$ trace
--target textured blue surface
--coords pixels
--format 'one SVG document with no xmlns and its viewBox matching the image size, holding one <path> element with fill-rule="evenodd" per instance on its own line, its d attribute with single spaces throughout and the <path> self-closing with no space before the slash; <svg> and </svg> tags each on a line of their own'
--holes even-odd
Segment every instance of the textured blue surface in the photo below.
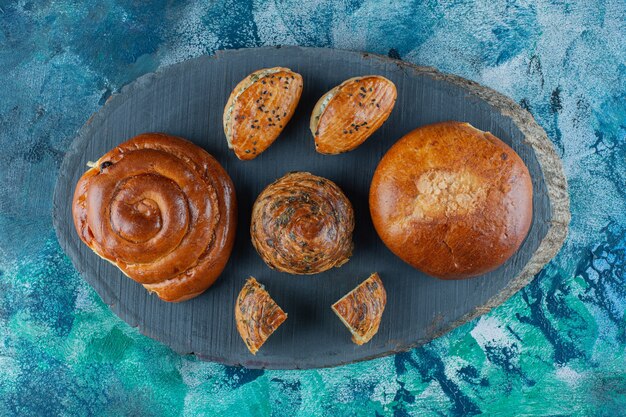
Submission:
<svg viewBox="0 0 626 417">
<path fill-rule="evenodd" d="M 626 416 L 626 23 L 626 5 L 623 0 L 574 2 L 543 0 L 535 2 L 495 0 L 482 2 L 324 1 L 225 2 L 217 4 L 91 0 L 83 2 L 0 2 L 0 258 L 0 415 L 143 415 L 410 416 L 471 415 Z M 141 335 L 114 316 L 76 272 L 56 241 L 51 222 L 51 198 L 60 162 L 77 129 L 116 91 L 138 76 L 182 60 L 219 49 L 288 44 L 354 49 L 389 55 L 470 78 L 511 96 L 534 115 L 556 145 L 569 181 L 573 215 L 570 234 L 561 253 L 526 288 L 494 311 L 417 350 L 390 357 L 334 369 L 303 371 L 261 371 L 230 368 L 181 356 Z"/>
</svg>

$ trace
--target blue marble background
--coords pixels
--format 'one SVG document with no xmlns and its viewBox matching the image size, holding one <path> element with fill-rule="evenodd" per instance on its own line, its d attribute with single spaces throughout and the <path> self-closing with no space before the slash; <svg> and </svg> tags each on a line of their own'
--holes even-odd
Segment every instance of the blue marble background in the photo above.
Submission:
<svg viewBox="0 0 626 417">
<path fill-rule="evenodd" d="M 114 0 L 12 2 L 0 0 L 0 299 L 0 415 L 54 416 L 58 415 L 319 416 L 467 416 L 481 414 L 497 416 L 626 416 L 626 5 L 623 0 L 543 1 L 502 0 L 437 2 L 356 0 L 187 2 Z M 285 44 L 354 49 L 383 54 L 464 76 L 507 94 L 531 112 L 548 133 L 563 160 L 569 182 L 573 216 L 570 234 L 562 251 L 531 284 L 494 311 L 421 348 L 391 357 L 333 369 L 302 371 L 260 371 L 226 367 L 178 355 L 121 322 L 78 275 L 58 245 L 51 223 L 51 198 L 60 162 L 75 133 L 111 94 L 140 75 L 176 62 L 220 49 Z"/>
</svg>

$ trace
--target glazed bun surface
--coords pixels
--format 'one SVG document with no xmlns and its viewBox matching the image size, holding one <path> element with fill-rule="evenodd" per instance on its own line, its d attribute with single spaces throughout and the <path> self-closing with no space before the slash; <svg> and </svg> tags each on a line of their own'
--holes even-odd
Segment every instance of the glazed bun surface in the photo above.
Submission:
<svg viewBox="0 0 626 417">
<path fill-rule="evenodd" d="M 115 265 L 125 274 L 165 301 L 181 301 L 197 296 L 213 284 L 224 268 L 232 250 L 236 225 L 236 197 L 231 179 L 218 162 L 204 150 L 183 139 L 159 133 L 150 133 L 137 136 L 111 150 L 99 159 L 81 178 L 76 187 L 73 202 L 74 223 L 81 240 L 97 254 Z"/>
<path fill-rule="evenodd" d="M 389 249 L 406 262 L 429 275 L 444 279 L 461 279 L 483 274 L 499 267 L 517 251 L 528 233 L 532 219 L 532 183 L 528 169 L 514 150 L 490 133 L 481 131 L 466 123 L 444 122 L 418 128 L 401 138 L 383 157 L 374 174 L 369 194 L 370 211 L 376 231 Z"/>
</svg>

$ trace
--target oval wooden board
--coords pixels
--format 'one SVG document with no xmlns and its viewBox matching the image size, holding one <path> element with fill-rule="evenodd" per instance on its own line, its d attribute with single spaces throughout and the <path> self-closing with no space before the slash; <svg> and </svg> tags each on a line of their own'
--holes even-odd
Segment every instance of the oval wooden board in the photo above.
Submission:
<svg viewBox="0 0 626 417">
<path fill-rule="evenodd" d="M 143 333 L 166 344 L 181 353 L 194 353 L 203 359 L 253 368 L 313 368 L 334 366 L 387 355 L 421 345 L 501 303 L 526 284 L 557 252 L 565 238 L 569 217 L 569 201 L 561 164 L 543 130 L 512 100 L 468 80 L 380 56 L 348 51 L 294 47 L 274 47 L 219 52 L 214 56 L 202 56 L 141 77 L 112 98 L 85 125 L 65 155 L 55 192 L 53 218 L 59 241 L 79 271 L 117 315 Z M 71 219 L 71 201 L 75 184 L 86 168 L 86 164 L 136 134 L 153 131 L 163 132 L 187 138 L 211 153 L 221 162 L 234 181 L 239 202 L 239 224 L 235 248 L 228 265 L 217 283 L 201 296 L 187 302 L 172 305 L 159 300 L 80 243 Z M 369 183 L 379 159 L 396 140 L 418 126 L 445 120 L 467 121 L 478 128 L 490 131 L 514 148 L 527 165 L 533 178 L 534 208 L 531 231 L 519 251 L 498 270 L 472 280 L 442 281 L 423 275 L 398 259 L 384 246 L 374 231 L 368 208 Z M 335 180 L 353 203 L 356 215 L 355 250 L 352 258 L 345 266 L 314 276 L 292 276 L 268 269 L 254 250 L 249 239 L 250 210 L 257 195 L 268 184 L 289 171 L 303 170 Z M 284 66 L 304 75 L 304 90 L 297 112 L 279 139 L 256 160 L 240 162 L 227 147 L 222 127 L 222 110 L 233 87 L 249 73 L 262 67 Z M 349 77 L 378 73 L 392 80 L 398 88 L 398 99 L 391 117 L 364 145 L 349 153 L 336 156 L 317 155 L 308 126 L 311 109 L 322 94 Z M 253 275 L 263 284 L 289 317 L 255 356 L 248 353 L 236 330 L 234 320 L 234 300 L 247 277 Z M 330 310 L 330 305 L 375 271 L 379 272 L 388 292 L 388 303 L 377 335 L 365 346 L 357 346 L 351 342 L 349 332 Z"/>
</svg>

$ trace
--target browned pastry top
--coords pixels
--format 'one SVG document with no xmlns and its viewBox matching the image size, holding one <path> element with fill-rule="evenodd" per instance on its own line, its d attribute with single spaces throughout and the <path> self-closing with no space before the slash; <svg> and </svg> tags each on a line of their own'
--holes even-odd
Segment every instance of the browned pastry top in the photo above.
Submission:
<svg viewBox="0 0 626 417">
<path fill-rule="evenodd" d="M 381 76 L 365 76 L 348 80 L 330 92 L 333 96 L 318 116 L 314 110 L 313 118 L 319 116 L 319 120 L 312 124 L 316 147 L 317 151 L 324 154 L 336 154 L 349 151 L 359 146 L 370 136 L 386 121 L 394 107 L 397 95 L 395 85 L 387 79 Z"/>
<path fill-rule="evenodd" d="M 378 331 L 381 319 L 386 303 L 386 292 L 378 273 L 373 273 L 371 276 L 331 306 L 333 310 L 350 331 L 353 335 L 352 339 L 354 343 L 361 345 L 368 342 Z"/>
<path fill-rule="evenodd" d="M 251 353 L 255 354 L 277 328 L 287 319 L 287 315 L 276 303 L 262 285 L 258 283 L 254 277 L 250 277 L 241 290 L 238 296 L 235 307 L 235 317 L 237 329 L 244 342 Z"/>
<path fill-rule="evenodd" d="M 118 146 L 100 158 L 95 165 L 82 176 L 76 187 L 73 203 L 73 216 L 76 229 L 81 239 L 100 256 L 116 265 L 127 275 L 166 301 L 182 301 L 200 294 L 215 281 L 225 266 L 233 246 L 236 223 L 236 201 L 234 187 L 228 175 L 217 161 L 204 150 L 183 139 L 159 133 L 148 133 L 137 136 Z"/>
<path fill-rule="evenodd" d="M 253 159 L 266 149 L 276 140 L 291 118 L 296 108 L 300 98 L 303 86 L 302 76 L 286 68 L 275 68 L 276 72 L 261 76 L 263 70 L 255 72 L 241 82 L 234 90 L 226 106 L 225 115 L 230 120 L 225 120 L 226 132 L 229 144 L 239 159 L 246 160 Z M 233 110 L 228 115 L 230 106 Z M 248 86 L 243 85 L 253 82 Z"/>
<path fill-rule="evenodd" d="M 514 150 L 490 133 L 480 131 L 467 123 L 445 122 L 416 129 L 399 140 L 386 154 L 375 171 L 370 190 L 370 210 L 376 230 L 386 245 L 398 256 L 411 265 L 433 276 L 446 279 L 456 279 L 476 276 L 492 270 L 504 263 L 519 247 L 527 235 L 532 219 L 532 183 L 527 167 Z"/>
<path fill-rule="evenodd" d="M 354 214 L 350 202 L 336 184 L 329 180 L 306 172 L 295 172 L 286 175 L 268 186 L 258 197 L 253 208 L 251 226 L 252 243 L 265 262 L 272 268 L 294 274 L 315 274 L 346 263 L 352 252 L 352 234 L 354 227 Z"/>
</svg>

